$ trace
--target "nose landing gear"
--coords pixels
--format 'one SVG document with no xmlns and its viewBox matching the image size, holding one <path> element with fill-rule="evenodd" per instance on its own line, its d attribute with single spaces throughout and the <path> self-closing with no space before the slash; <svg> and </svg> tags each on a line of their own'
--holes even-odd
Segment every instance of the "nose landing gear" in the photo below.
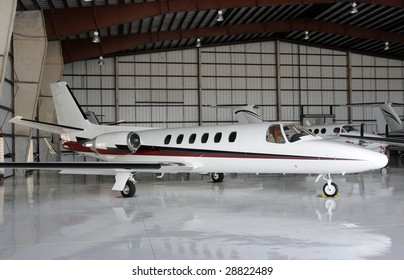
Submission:
<svg viewBox="0 0 404 280">
<path fill-rule="evenodd" d="M 338 185 L 333 182 L 329 173 L 325 174 L 320 174 L 317 179 L 316 182 L 321 178 L 327 181 L 327 182 L 323 187 L 323 192 L 326 197 L 333 197 L 337 196 L 338 192 Z"/>
<path fill-rule="evenodd" d="M 335 197 L 338 193 L 338 186 L 333 182 L 328 183 L 328 181 L 323 187 L 323 192 L 325 196 L 330 197 Z"/>
</svg>

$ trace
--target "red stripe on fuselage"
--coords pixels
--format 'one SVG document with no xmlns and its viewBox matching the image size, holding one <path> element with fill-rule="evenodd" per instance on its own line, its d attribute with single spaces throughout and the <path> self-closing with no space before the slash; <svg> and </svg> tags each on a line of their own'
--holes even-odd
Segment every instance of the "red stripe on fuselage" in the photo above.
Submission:
<svg viewBox="0 0 404 280">
<path fill-rule="evenodd" d="M 105 149 L 97 149 L 98 155 L 115 155 L 119 156 L 126 155 L 149 156 L 172 157 L 198 157 L 221 158 L 235 158 L 258 159 L 271 159 L 294 160 L 352 160 L 354 159 L 335 158 L 298 156 L 288 155 L 265 154 L 249 153 L 226 151 L 217 151 L 211 150 L 207 151 L 201 150 L 184 149 L 184 151 L 178 151 L 178 148 L 172 148 L 174 151 L 162 151 L 157 147 L 149 149 L 140 149 L 136 152 L 126 151 L 120 151 L 115 149 L 111 150 Z M 91 153 L 95 154 L 93 150 L 88 147 L 83 146 L 81 143 L 71 141 L 63 144 L 63 147 L 74 152 L 81 153 Z"/>
</svg>

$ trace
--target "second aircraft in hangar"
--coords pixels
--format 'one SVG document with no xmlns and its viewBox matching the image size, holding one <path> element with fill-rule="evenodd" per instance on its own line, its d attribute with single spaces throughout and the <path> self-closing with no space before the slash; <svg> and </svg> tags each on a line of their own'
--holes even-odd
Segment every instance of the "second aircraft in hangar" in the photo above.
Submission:
<svg viewBox="0 0 404 280">
<path fill-rule="evenodd" d="M 75 174 L 102 174 L 115 176 L 115 183 L 112 189 L 120 192 L 125 197 L 132 197 L 136 192 L 134 176 L 135 172 L 171 173 L 184 172 L 211 173 L 213 181 L 222 181 L 225 173 L 249 173 L 318 174 L 317 181 L 321 178 L 327 180 L 322 189 L 326 196 L 335 196 L 338 192 L 337 185 L 331 180 L 331 174 L 354 173 L 383 168 L 387 163 L 387 157 L 383 154 L 352 145 L 325 140 L 311 133 L 299 124 L 288 122 L 257 123 L 177 128 L 160 128 L 96 125 L 89 121 L 65 82 L 50 84 L 59 125 L 29 120 L 17 116 L 10 121 L 14 123 L 55 133 L 60 134 L 64 148 L 81 154 L 103 160 L 102 162 L 2 163 L 0 167 L 13 168 L 56 169 Z"/>
</svg>

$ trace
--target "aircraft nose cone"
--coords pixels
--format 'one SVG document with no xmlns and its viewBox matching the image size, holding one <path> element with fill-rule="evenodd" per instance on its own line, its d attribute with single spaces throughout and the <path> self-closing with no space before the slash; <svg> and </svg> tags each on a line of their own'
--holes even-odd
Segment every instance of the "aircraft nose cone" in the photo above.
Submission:
<svg viewBox="0 0 404 280">
<path fill-rule="evenodd" d="M 367 161 L 369 165 L 369 168 L 374 170 L 376 169 L 380 169 L 386 166 L 388 162 L 388 158 L 385 154 L 369 150 L 364 150 L 360 154 L 358 150 L 358 158 L 360 158 L 363 160 Z"/>
<path fill-rule="evenodd" d="M 388 162 L 388 158 L 385 154 L 379 153 L 376 152 L 372 157 L 371 161 L 374 163 L 375 169 L 379 169 L 384 167 L 386 166 Z"/>
<path fill-rule="evenodd" d="M 381 153 L 364 148 L 357 145 L 349 144 L 342 144 L 346 146 L 341 146 L 340 150 L 344 153 L 347 158 L 351 158 L 362 162 L 363 171 L 368 170 L 373 170 L 380 169 L 386 166 L 388 162 L 388 159 L 386 155 Z"/>
</svg>

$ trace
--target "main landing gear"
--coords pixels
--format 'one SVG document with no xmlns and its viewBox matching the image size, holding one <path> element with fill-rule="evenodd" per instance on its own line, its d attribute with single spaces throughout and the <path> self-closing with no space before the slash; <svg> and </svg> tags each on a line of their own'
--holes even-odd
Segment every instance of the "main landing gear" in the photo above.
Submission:
<svg viewBox="0 0 404 280">
<path fill-rule="evenodd" d="M 320 174 L 317 179 L 316 182 L 321 178 L 327 181 L 327 182 L 323 187 L 323 192 L 326 197 L 335 197 L 338 193 L 338 186 L 334 182 L 333 183 L 330 175 L 329 173 L 327 174 Z"/>
<path fill-rule="evenodd" d="M 125 186 L 123 190 L 121 191 L 121 195 L 126 198 L 135 196 L 136 190 L 136 186 L 135 184 L 136 182 L 133 177 L 130 177 L 125 184 Z"/>
<path fill-rule="evenodd" d="M 212 173 L 211 175 L 212 181 L 216 183 L 221 182 L 224 180 L 224 174 L 222 173 Z"/>
</svg>

